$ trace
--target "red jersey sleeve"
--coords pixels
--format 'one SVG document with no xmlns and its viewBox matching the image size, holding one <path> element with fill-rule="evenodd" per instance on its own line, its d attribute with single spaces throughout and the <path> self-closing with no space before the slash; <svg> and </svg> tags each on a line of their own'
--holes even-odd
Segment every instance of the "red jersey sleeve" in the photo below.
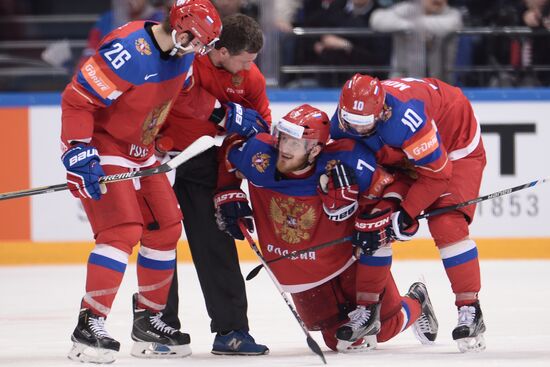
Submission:
<svg viewBox="0 0 550 367">
<path fill-rule="evenodd" d="M 263 118 L 271 126 L 272 119 L 271 115 L 271 111 L 269 107 L 269 101 L 267 97 L 266 88 L 266 82 L 264 77 L 256 65 L 254 64 L 251 68 L 249 73 L 248 94 L 248 99 L 250 104 Z"/>
<path fill-rule="evenodd" d="M 122 93 L 130 88 L 131 84 L 117 76 L 103 59 L 100 53 L 89 58 L 82 66 L 65 89 L 62 96 L 62 129 L 61 136 L 62 142 L 65 146 L 69 146 L 71 141 L 80 141 L 89 142 L 93 133 L 94 127 L 94 113 L 98 110 L 110 106 L 112 102 L 118 98 Z"/>
</svg>

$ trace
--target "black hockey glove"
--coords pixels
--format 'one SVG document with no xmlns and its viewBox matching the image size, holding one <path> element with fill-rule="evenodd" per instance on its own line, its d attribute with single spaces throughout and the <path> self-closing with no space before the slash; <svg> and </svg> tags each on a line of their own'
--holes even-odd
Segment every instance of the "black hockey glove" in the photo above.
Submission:
<svg viewBox="0 0 550 367">
<path fill-rule="evenodd" d="M 402 241 L 407 241 L 411 239 L 415 235 L 419 228 L 419 222 L 415 219 L 410 216 L 403 208 L 399 207 L 397 211 L 392 214 L 391 219 L 392 239 Z"/>
<path fill-rule="evenodd" d="M 391 243 L 391 237 L 392 233 L 391 228 L 391 219 L 392 211 L 388 207 L 388 209 L 371 214 L 363 213 L 356 218 L 354 232 L 352 240 L 352 245 L 358 249 L 360 249 L 359 254 L 364 254 L 368 256 L 372 255 L 378 249 Z"/>
<path fill-rule="evenodd" d="M 252 211 L 248 203 L 246 194 L 238 188 L 225 188 L 214 195 L 214 201 L 216 221 L 219 229 L 227 233 L 235 239 L 244 240 L 244 236 L 240 229 L 238 224 L 239 220 L 243 219 L 247 227 L 251 232 L 254 229 L 252 217 Z"/>
</svg>

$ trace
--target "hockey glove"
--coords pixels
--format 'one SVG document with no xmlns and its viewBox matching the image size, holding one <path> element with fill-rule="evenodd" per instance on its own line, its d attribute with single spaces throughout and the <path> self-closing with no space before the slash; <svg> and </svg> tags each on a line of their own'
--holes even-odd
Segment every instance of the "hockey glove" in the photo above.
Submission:
<svg viewBox="0 0 550 367">
<path fill-rule="evenodd" d="M 227 105 L 227 113 L 224 128 L 229 133 L 236 133 L 247 138 L 249 138 L 261 132 L 269 132 L 269 126 L 259 113 L 253 109 L 246 108 L 236 103 L 229 102 Z"/>
<path fill-rule="evenodd" d="M 238 188 L 227 188 L 214 195 L 214 201 L 216 221 L 219 229 L 227 233 L 235 239 L 244 240 L 244 236 L 240 229 L 238 224 L 239 220 L 243 219 L 247 227 L 252 232 L 254 228 L 252 218 L 252 211 L 248 203 L 246 194 Z"/>
<path fill-rule="evenodd" d="M 419 228 L 419 224 L 417 220 L 410 217 L 408 213 L 400 207 L 395 213 L 393 213 L 391 218 L 392 224 L 392 238 L 396 240 L 403 241 L 407 241 L 411 239 L 415 235 Z"/>
<path fill-rule="evenodd" d="M 65 152 L 62 158 L 63 163 L 67 171 L 67 181 L 70 191 L 75 197 L 85 199 L 91 198 L 95 200 L 99 200 L 103 191 L 100 188 L 99 178 L 105 175 L 100 163 L 97 148 L 83 144 L 78 144 Z"/>
<path fill-rule="evenodd" d="M 363 213 L 356 218 L 352 240 L 352 245 L 360 250 L 364 254 L 368 256 L 372 255 L 379 248 L 390 244 L 392 239 L 391 220 L 392 211 L 388 207 L 388 209 L 371 214 Z"/>
<path fill-rule="evenodd" d="M 338 163 L 326 173 L 320 176 L 317 191 L 323 203 L 323 209 L 331 221 L 344 221 L 353 215 L 357 209 L 358 205 L 358 195 L 359 189 L 354 171 L 344 164 Z"/>
</svg>

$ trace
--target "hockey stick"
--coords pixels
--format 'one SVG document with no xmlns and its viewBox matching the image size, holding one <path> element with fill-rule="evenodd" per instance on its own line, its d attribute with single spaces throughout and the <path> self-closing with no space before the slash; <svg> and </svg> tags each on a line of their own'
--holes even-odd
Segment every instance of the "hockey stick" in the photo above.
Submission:
<svg viewBox="0 0 550 367">
<path fill-rule="evenodd" d="M 299 256 L 304 253 L 317 250 L 346 242 L 351 240 L 352 236 L 348 236 L 334 240 L 318 245 L 313 246 L 302 250 L 294 251 L 274 259 L 265 262 L 268 264 L 284 259 L 289 258 L 294 258 Z M 254 278 L 264 266 L 262 263 L 250 271 L 246 277 L 247 282 L 248 281 Z"/>
<path fill-rule="evenodd" d="M 506 195 L 550 181 L 550 177 L 537 180 L 528 183 L 499 191 L 483 196 L 460 203 L 451 205 L 433 210 L 429 212 L 419 215 L 414 219 L 419 220 L 431 217 L 484 201 Z M 351 240 L 352 236 L 347 236 L 326 243 L 314 246 L 287 254 L 271 260 L 267 261 L 267 264 L 275 262 L 283 259 L 296 257 L 304 253 L 317 250 L 334 245 L 346 242 Z M 264 265 L 260 264 L 250 271 L 245 280 L 251 280 L 257 275 Z"/>
<path fill-rule="evenodd" d="M 129 172 L 103 176 L 99 180 L 100 184 L 112 183 L 136 178 L 149 176 L 157 174 L 169 172 L 185 162 L 210 148 L 215 145 L 214 138 L 205 135 L 199 138 L 190 145 L 184 150 L 169 161 L 156 167 L 143 170 Z M 49 186 L 45 186 L 31 189 L 4 193 L 0 194 L 0 201 L 16 198 L 61 191 L 69 189 L 67 183 Z"/>
<path fill-rule="evenodd" d="M 243 221 L 239 221 L 239 227 L 252 248 L 257 256 L 264 266 L 268 274 L 290 310 L 301 327 L 306 336 L 306 340 L 308 345 L 312 352 L 318 355 L 322 360 L 325 365 L 327 363 L 324 355 L 316 341 L 312 338 L 303 321 L 295 309 L 282 288 L 280 284 L 274 275 L 269 268 L 265 259 L 258 248 L 248 231 L 246 226 Z"/>
</svg>

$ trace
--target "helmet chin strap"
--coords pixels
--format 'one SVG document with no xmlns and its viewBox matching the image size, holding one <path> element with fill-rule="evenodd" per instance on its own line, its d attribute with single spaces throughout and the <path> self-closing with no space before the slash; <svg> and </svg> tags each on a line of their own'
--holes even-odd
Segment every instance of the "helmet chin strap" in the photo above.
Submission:
<svg viewBox="0 0 550 367">
<path fill-rule="evenodd" d="M 182 46 L 181 42 L 177 42 L 177 37 L 176 39 L 177 34 L 176 30 L 172 30 L 171 37 L 174 44 L 174 46 L 170 52 L 169 56 L 173 56 L 176 55 L 179 51 L 183 51 L 184 55 L 188 53 L 193 52 L 194 47 L 190 41 L 187 47 Z"/>
</svg>

